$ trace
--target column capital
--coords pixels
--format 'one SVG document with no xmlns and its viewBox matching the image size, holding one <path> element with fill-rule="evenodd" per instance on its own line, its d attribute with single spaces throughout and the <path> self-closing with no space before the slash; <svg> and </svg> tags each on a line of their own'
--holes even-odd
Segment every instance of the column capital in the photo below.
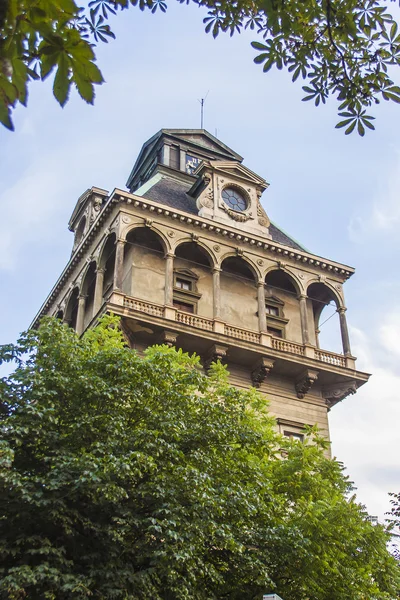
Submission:
<svg viewBox="0 0 400 600">
<path fill-rule="evenodd" d="M 308 298 L 307 294 L 303 293 L 299 293 L 297 296 L 298 301 L 299 300 L 304 299 L 306 300 Z"/>
<path fill-rule="evenodd" d="M 106 270 L 104 267 L 98 267 L 100 268 L 96 268 L 96 273 L 104 274 Z"/>
<path fill-rule="evenodd" d="M 347 308 L 343 306 L 341 306 L 337 308 L 337 312 L 340 314 L 345 314 L 345 313 L 347 310 Z"/>
<path fill-rule="evenodd" d="M 118 238 L 116 240 L 116 244 L 118 244 L 122 245 L 126 244 L 127 240 L 126 239 Z"/>
<path fill-rule="evenodd" d="M 175 258 L 175 253 L 171 251 L 169 251 L 165 253 L 165 258 Z"/>
<path fill-rule="evenodd" d="M 88 296 L 88 294 L 79 293 L 78 298 L 80 300 L 86 300 L 86 299 Z"/>
<path fill-rule="evenodd" d="M 265 283 L 264 279 L 259 279 L 257 282 L 257 287 L 265 287 Z"/>
<path fill-rule="evenodd" d="M 220 273 L 222 271 L 221 267 L 217 266 L 213 266 L 212 268 L 212 272 L 215 273 Z"/>
</svg>

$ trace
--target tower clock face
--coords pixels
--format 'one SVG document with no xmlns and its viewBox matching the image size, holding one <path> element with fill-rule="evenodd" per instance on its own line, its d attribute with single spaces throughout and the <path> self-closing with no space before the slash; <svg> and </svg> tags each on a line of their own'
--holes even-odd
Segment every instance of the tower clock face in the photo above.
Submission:
<svg viewBox="0 0 400 600">
<path fill-rule="evenodd" d="M 222 192 L 222 197 L 226 204 L 233 210 L 242 212 L 246 210 L 247 206 L 247 202 L 243 195 L 235 188 L 226 187 Z"/>
<path fill-rule="evenodd" d="M 186 173 L 190 174 L 191 176 L 196 169 L 199 165 L 201 161 L 201 159 L 196 157 L 191 156 L 187 154 L 186 157 L 185 168 L 186 166 Z"/>
</svg>

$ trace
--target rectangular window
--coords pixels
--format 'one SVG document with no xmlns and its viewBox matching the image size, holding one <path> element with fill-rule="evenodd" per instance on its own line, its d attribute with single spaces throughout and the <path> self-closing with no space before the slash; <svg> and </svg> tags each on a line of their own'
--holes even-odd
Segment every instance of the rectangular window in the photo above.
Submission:
<svg viewBox="0 0 400 600">
<path fill-rule="evenodd" d="M 184 279 L 178 278 L 176 278 L 175 287 L 184 290 L 191 291 L 192 287 L 192 282 Z"/>
<path fill-rule="evenodd" d="M 177 300 L 174 300 L 173 302 L 173 306 L 179 310 L 190 313 L 194 313 L 194 305 L 192 304 L 181 302 Z"/>
<path fill-rule="evenodd" d="M 267 326 L 267 332 L 271 335 L 275 337 L 281 338 L 283 337 L 282 330 Z"/>
<path fill-rule="evenodd" d="M 178 170 L 180 169 L 180 148 L 177 146 L 171 146 L 170 149 L 170 167 L 171 167 Z"/>
<path fill-rule="evenodd" d="M 273 316 L 279 316 L 279 308 L 275 306 L 267 305 L 266 306 L 266 313 Z"/>
<path fill-rule="evenodd" d="M 295 440 L 302 442 L 304 441 L 304 435 L 302 434 L 291 431 L 284 430 L 283 432 L 284 436 L 288 437 Z"/>
</svg>

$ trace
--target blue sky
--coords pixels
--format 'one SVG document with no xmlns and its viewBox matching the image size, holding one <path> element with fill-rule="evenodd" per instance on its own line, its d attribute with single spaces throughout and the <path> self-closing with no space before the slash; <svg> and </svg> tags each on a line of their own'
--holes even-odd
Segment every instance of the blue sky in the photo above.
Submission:
<svg viewBox="0 0 400 600">
<path fill-rule="evenodd" d="M 205 108 L 205 127 L 244 157 L 244 164 L 271 183 L 262 200 L 270 218 L 314 253 L 354 266 L 357 273 L 344 285 L 353 352 L 358 358 L 357 368 L 374 374 L 368 384 L 332 410 L 330 420 L 333 453 L 348 466 L 348 473 L 357 486 L 359 499 L 366 504 L 370 513 L 382 516 L 389 506 L 386 492 L 400 490 L 399 440 L 400 402 L 400 275 L 399 261 L 400 239 L 400 106 L 386 102 L 375 109 L 377 131 L 362 139 L 355 135 L 348 137 L 333 127 L 337 121 L 335 102 L 319 108 L 301 101 L 301 84 L 293 84 L 285 72 L 272 71 L 266 75 L 252 62 L 254 53 L 249 44 L 257 36 L 250 32 L 231 38 L 226 35 L 215 40 L 204 32 L 202 8 L 171 3 L 166 15 L 126 11 L 112 21 L 118 40 L 98 48 L 99 64 L 107 83 L 98 88 L 94 107 L 86 105 L 74 92 L 63 111 L 51 96 L 51 82 L 31 84 L 28 108 L 20 107 L 15 113 L 15 134 L 0 128 L 0 172 L 1 176 L 0 265 L 2 288 L 0 299 L 0 343 L 13 341 L 30 323 L 69 258 L 73 236 L 67 229 L 68 219 L 80 194 L 93 185 L 107 189 L 123 187 L 143 142 L 161 128 L 195 128 L 200 126 L 200 99 L 209 90 Z M 324 348 L 336 349 L 335 318 L 328 321 L 323 332 Z"/>
</svg>

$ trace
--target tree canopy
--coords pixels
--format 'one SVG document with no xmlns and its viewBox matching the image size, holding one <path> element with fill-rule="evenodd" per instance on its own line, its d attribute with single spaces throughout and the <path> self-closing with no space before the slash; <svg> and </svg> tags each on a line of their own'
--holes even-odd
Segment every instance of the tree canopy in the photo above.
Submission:
<svg viewBox="0 0 400 600">
<path fill-rule="evenodd" d="M 125 346 L 116 318 L 108 315 L 98 327 L 79 339 L 72 330 L 53 319 L 45 319 L 39 330 L 23 334 L 17 344 L 1 348 L 1 360 L 17 362 L 14 372 L 1 380 L 0 432 L 0 598 L 15 600 L 26 598 L 66 599 L 101 598 L 106 599 L 163 600 L 260 599 L 263 593 L 277 592 L 285 600 L 337 600 L 394 599 L 399 593 L 399 569 L 386 547 L 388 535 L 382 526 L 373 524 L 351 494 L 352 487 L 338 462 L 325 458 L 326 441 L 310 430 L 311 442 L 303 444 L 280 436 L 265 408 L 265 398 L 253 389 L 243 392 L 228 385 L 226 369 L 218 363 L 205 376 L 197 358 L 164 346 L 150 347 L 142 357 Z"/>
<path fill-rule="evenodd" d="M 288 69 L 293 81 L 303 79 L 304 100 L 313 101 L 317 107 L 333 95 L 337 101 L 340 119 L 336 127 L 345 129 L 346 135 L 356 130 L 363 137 L 366 128 L 374 129 L 370 108 L 383 99 L 400 103 L 400 87 L 393 82 L 391 72 L 400 63 L 400 33 L 396 22 L 387 10 L 386 0 L 234 0 L 178 0 L 181 4 L 193 2 L 208 9 L 208 15 L 204 18 L 205 30 L 215 37 L 221 32 L 237 33 L 248 28 L 259 35 L 252 45 L 259 52 L 254 59 L 267 73 L 272 67 Z M 115 37 L 107 20 L 118 12 L 133 6 L 153 12 L 167 10 L 167 0 L 91 0 L 83 9 L 72 0 L 0 0 L 0 122 L 12 130 L 11 112 L 18 102 L 27 105 L 27 85 L 31 79 L 44 79 L 54 72 L 53 94 L 62 107 L 67 102 L 71 86 L 75 86 L 82 98 L 90 104 L 94 99 L 94 85 L 103 83 L 103 77 L 95 62 L 95 45 Z"/>
</svg>

